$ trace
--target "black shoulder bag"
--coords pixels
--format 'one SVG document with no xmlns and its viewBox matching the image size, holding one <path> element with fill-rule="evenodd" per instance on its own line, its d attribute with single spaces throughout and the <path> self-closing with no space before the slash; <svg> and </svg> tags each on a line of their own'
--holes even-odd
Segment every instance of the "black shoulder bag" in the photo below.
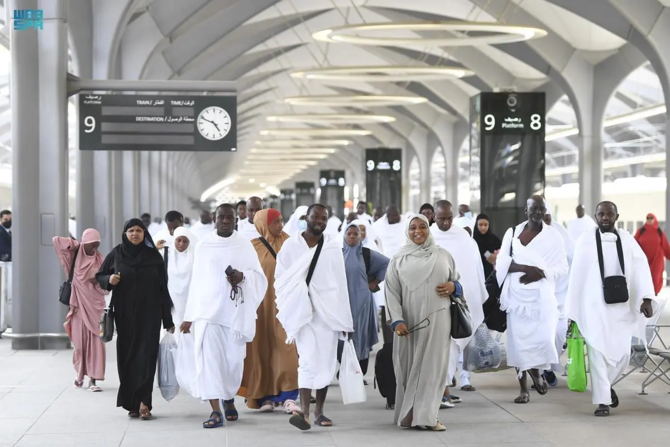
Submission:
<svg viewBox="0 0 670 447">
<path fill-rule="evenodd" d="M 69 306 L 71 297 L 72 289 L 72 283 L 76 261 L 79 249 L 79 247 L 75 252 L 73 257 L 69 274 L 68 279 L 60 286 L 59 293 L 59 300 L 63 305 Z"/>
<path fill-rule="evenodd" d="M 164 247 L 163 250 L 163 256 L 165 271 L 166 281 L 168 277 L 168 263 L 169 251 L 169 247 Z"/>
<path fill-rule="evenodd" d="M 599 266 L 603 287 L 604 300 L 608 304 L 626 303 L 629 298 L 627 283 L 625 275 L 625 270 L 622 245 L 621 240 L 617 232 L 615 230 L 617 253 L 622 272 L 622 276 L 614 276 L 604 277 L 604 263 L 603 258 L 602 243 L 599 229 L 596 229 L 596 242 Z"/>
<path fill-rule="evenodd" d="M 502 333 L 506 331 L 507 325 L 507 312 L 500 309 L 500 298 L 502 291 L 502 286 L 505 284 L 498 285 L 496 270 L 493 270 L 489 276 L 485 279 L 485 286 L 489 296 L 483 305 L 483 307 L 485 318 L 484 322 L 488 328 Z M 513 243 L 515 235 L 515 228 L 512 228 L 512 241 L 510 245 L 510 256 L 513 256 Z"/>
<path fill-rule="evenodd" d="M 112 299 L 110 303 L 109 307 L 105 308 L 101 316 L 99 324 L 99 336 L 101 340 L 105 343 L 112 341 L 114 334 L 114 306 L 113 308 L 114 296 L 112 292 Z M 114 265 L 114 274 L 119 273 L 118 262 L 115 256 Z"/>
<path fill-rule="evenodd" d="M 315 253 L 311 261 L 306 279 L 307 286 L 309 287 L 319 257 L 324 243 L 324 237 L 322 236 L 318 242 Z"/>
<path fill-rule="evenodd" d="M 275 260 L 277 257 L 277 255 L 270 244 L 269 243 L 264 237 L 259 237 L 258 239 L 267 249 L 273 257 Z"/>
</svg>

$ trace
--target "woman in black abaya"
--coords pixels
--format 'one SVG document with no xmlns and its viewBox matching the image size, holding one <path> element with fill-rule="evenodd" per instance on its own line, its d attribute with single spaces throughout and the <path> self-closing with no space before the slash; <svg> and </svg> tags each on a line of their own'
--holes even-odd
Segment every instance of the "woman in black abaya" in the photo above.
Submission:
<svg viewBox="0 0 670 447">
<path fill-rule="evenodd" d="M 157 362 L 161 324 L 170 332 L 175 331 L 171 314 L 172 302 L 168 291 L 164 263 L 151 237 L 140 219 L 130 219 L 125 225 L 121 243 L 108 254 L 96 276 L 97 280 L 102 288 L 113 292 L 110 306 L 113 310 L 117 334 L 117 364 L 120 383 L 116 404 L 129 412 L 129 417 L 147 419 L 151 419 L 152 394 Z"/>
<path fill-rule="evenodd" d="M 490 231 L 490 218 L 485 214 L 481 214 L 476 217 L 476 222 L 473 234 L 473 238 L 477 244 L 479 249 L 486 279 L 491 274 L 494 269 L 494 265 L 497 258 L 497 253 L 501 247 L 501 240 L 494 234 Z"/>
</svg>

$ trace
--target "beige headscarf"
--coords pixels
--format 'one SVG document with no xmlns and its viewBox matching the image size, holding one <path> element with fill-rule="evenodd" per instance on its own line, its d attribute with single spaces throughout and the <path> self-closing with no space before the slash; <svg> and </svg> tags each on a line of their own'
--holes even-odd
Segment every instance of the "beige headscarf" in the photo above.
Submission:
<svg viewBox="0 0 670 447">
<path fill-rule="evenodd" d="M 426 282 L 433 273 L 438 257 L 439 250 L 430 231 L 428 229 L 428 236 L 426 240 L 422 245 L 418 245 L 411 240 L 409 236 L 409 228 L 413 220 L 418 219 L 422 221 L 429 227 L 428 219 L 422 215 L 413 214 L 407 218 L 405 236 L 406 234 L 406 243 L 394 257 L 397 263 L 399 275 L 403 282 L 413 291 Z"/>
</svg>

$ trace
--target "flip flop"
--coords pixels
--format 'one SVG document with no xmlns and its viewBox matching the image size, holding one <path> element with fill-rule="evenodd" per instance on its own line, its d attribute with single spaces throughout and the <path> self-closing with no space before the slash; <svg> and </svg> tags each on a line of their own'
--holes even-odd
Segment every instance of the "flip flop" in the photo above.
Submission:
<svg viewBox="0 0 670 447">
<path fill-rule="evenodd" d="M 612 408 L 617 408 L 619 405 L 619 399 L 617 393 L 613 390 L 615 389 L 611 389 L 611 403 L 609 407 Z"/>
<path fill-rule="evenodd" d="M 260 412 L 263 413 L 269 413 L 274 412 L 275 407 L 273 402 L 269 400 L 264 402 L 262 406 L 260 408 Z"/>
<path fill-rule="evenodd" d="M 303 412 L 299 411 L 293 413 L 293 416 L 289 419 L 289 423 L 295 427 L 303 431 L 310 430 L 311 426 L 307 421 Z"/>
<path fill-rule="evenodd" d="M 136 419 L 140 417 L 140 415 L 139 411 L 131 411 L 128 413 L 128 417 L 131 418 Z"/>
<path fill-rule="evenodd" d="M 314 420 L 315 425 L 322 427 L 332 427 L 333 425 L 332 420 L 331 420 L 324 415 L 322 414 L 317 417 L 315 421 Z"/>
<path fill-rule="evenodd" d="M 101 387 L 94 385 L 90 387 L 89 386 L 89 391 L 94 392 L 101 392 L 103 391 Z"/>
<path fill-rule="evenodd" d="M 542 383 L 541 386 L 538 383 L 534 377 L 531 373 L 528 373 L 529 377 L 530 376 L 534 386 L 534 389 L 541 395 L 546 395 L 548 391 L 548 385 L 546 381 L 543 376 L 539 376 Z"/>
<path fill-rule="evenodd" d="M 75 378 L 74 382 L 74 386 L 77 388 L 82 388 L 84 383 L 83 381 L 80 382 Z"/>
<path fill-rule="evenodd" d="M 476 388 L 471 385 L 464 385 L 466 386 L 462 386 L 461 389 L 463 391 L 469 392 L 473 392 L 476 391 Z"/>
<path fill-rule="evenodd" d="M 223 426 L 223 417 L 220 412 L 214 411 L 213 411 L 210 416 L 210 417 L 207 421 L 203 422 L 203 428 L 208 429 L 217 428 Z"/>
</svg>

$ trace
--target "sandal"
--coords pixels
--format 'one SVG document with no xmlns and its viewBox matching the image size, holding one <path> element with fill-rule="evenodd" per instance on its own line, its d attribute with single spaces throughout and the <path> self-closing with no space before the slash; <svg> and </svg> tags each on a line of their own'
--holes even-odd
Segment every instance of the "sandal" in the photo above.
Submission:
<svg viewBox="0 0 670 447">
<path fill-rule="evenodd" d="M 291 415 L 295 413 L 296 412 L 300 412 L 301 408 L 298 406 L 294 400 L 286 400 L 283 405 L 284 411 L 287 414 Z"/>
<path fill-rule="evenodd" d="M 322 427 L 332 427 L 333 425 L 333 421 L 328 418 L 324 415 L 322 414 L 317 417 L 315 421 L 314 420 L 315 425 Z"/>
<path fill-rule="evenodd" d="M 293 413 L 293 416 L 289 420 L 290 424 L 299 429 L 305 431 L 311 429 L 311 425 L 307 421 L 303 412 L 297 411 Z"/>
<path fill-rule="evenodd" d="M 128 414 L 128 416 L 129 418 L 136 419 L 140 417 L 140 415 L 139 411 L 130 411 Z"/>
<path fill-rule="evenodd" d="M 439 421 L 437 421 L 437 424 L 433 427 L 427 427 L 428 430 L 442 432 L 442 431 L 446 431 L 446 427 Z"/>
<path fill-rule="evenodd" d="M 541 384 L 538 384 L 538 382 L 536 378 L 529 371 L 528 375 L 530 376 L 534 386 L 534 389 L 541 395 L 546 395 L 548 391 L 548 385 L 544 377 L 542 376 L 539 377 L 539 381 L 541 381 Z"/>
<path fill-rule="evenodd" d="M 103 391 L 101 387 L 96 385 L 93 385 L 89 387 L 89 391 L 94 392 L 101 392 Z"/>
<path fill-rule="evenodd" d="M 619 399 L 617 393 L 613 390 L 615 389 L 611 389 L 611 404 L 608 406 L 612 408 L 617 408 L 619 405 Z"/>
<path fill-rule="evenodd" d="M 139 418 L 142 420 L 149 420 L 153 419 L 153 417 L 150 410 L 147 408 L 143 408 L 145 409 L 140 409 L 140 414 Z"/>
<path fill-rule="evenodd" d="M 610 406 L 600 404 L 598 408 L 595 412 L 594 415 L 598 417 L 606 417 L 610 415 Z"/>
<path fill-rule="evenodd" d="M 75 377 L 74 382 L 74 387 L 78 388 L 82 388 L 84 383 L 83 381 L 79 382 Z"/>
<path fill-rule="evenodd" d="M 207 421 L 203 422 L 203 428 L 208 429 L 217 428 L 223 426 L 223 417 L 220 412 L 214 411 L 213 411 L 210 416 L 210 417 Z"/>
<path fill-rule="evenodd" d="M 514 401 L 514 403 L 519 404 L 525 404 L 529 403 L 530 399 L 530 397 L 528 393 L 521 393 Z"/>
<path fill-rule="evenodd" d="M 462 386 L 461 389 L 463 391 L 469 392 L 473 392 L 476 391 L 476 388 L 471 385 L 464 385 L 466 386 Z"/>
<path fill-rule="evenodd" d="M 226 409 L 225 407 L 229 405 L 233 405 L 234 407 L 234 399 L 224 401 L 224 412 L 225 418 L 227 421 L 234 422 L 238 420 L 239 418 L 239 414 L 237 410 L 235 408 L 231 409 Z"/>
<path fill-rule="evenodd" d="M 266 400 L 262 405 L 260 408 L 260 412 L 263 413 L 269 413 L 274 412 L 275 406 L 274 407 L 274 402 L 270 400 Z"/>
</svg>

